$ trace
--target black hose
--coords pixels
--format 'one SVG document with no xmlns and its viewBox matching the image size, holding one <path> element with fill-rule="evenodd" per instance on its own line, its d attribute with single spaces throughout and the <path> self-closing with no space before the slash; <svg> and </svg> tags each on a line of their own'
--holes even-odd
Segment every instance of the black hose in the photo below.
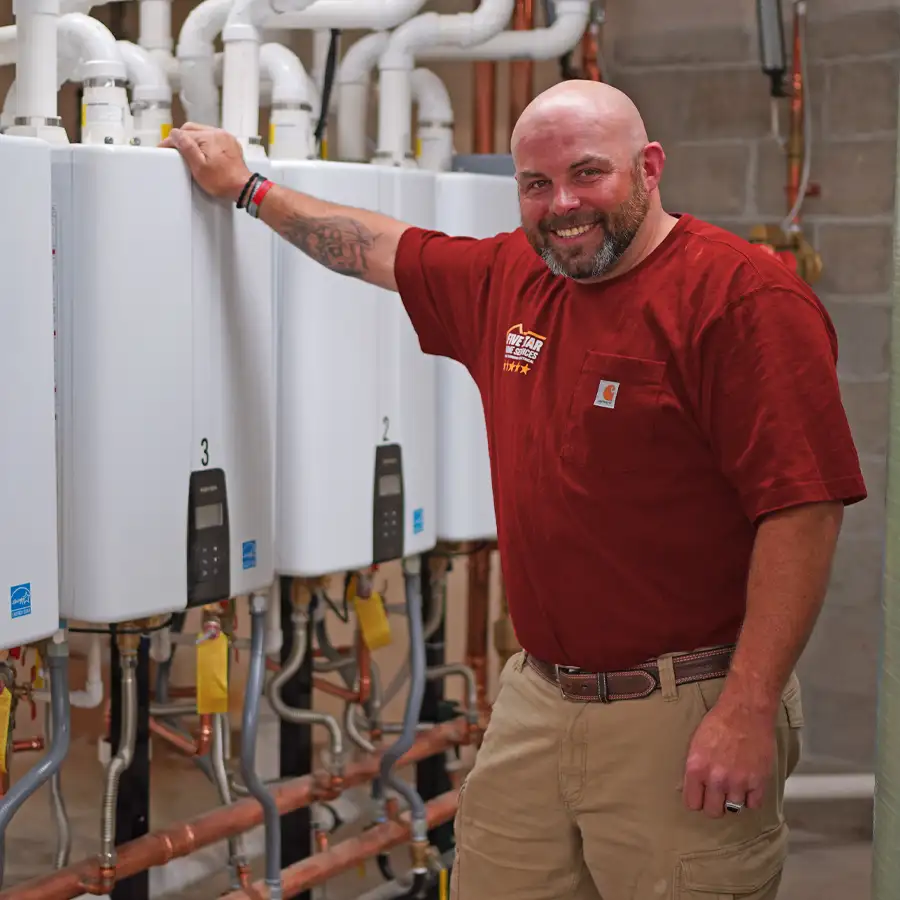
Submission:
<svg viewBox="0 0 900 900">
<path fill-rule="evenodd" d="M 336 73 L 338 48 L 341 33 L 340 29 L 331 29 L 331 36 L 324 74 L 321 95 L 320 114 L 315 131 L 315 136 L 318 154 L 321 158 L 321 148 L 327 124 L 331 95 Z"/>
</svg>

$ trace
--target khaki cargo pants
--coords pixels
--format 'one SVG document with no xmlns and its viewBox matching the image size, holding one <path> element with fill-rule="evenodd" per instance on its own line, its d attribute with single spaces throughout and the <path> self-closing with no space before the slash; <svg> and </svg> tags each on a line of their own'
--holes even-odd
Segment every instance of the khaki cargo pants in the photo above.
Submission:
<svg viewBox="0 0 900 900">
<path fill-rule="evenodd" d="M 457 855 L 451 878 L 451 900 L 774 900 L 787 852 L 787 829 L 782 816 L 783 784 L 799 760 L 802 714 L 798 680 L 792 677 L 784 694 L 779 717 L 775 771 L 762 808 L 714 818 L 685 808 L 681 788 L 690 737 L 719 694 L 725 679 L 675 686 L 671 666 L 660 665 L 663 689 L 644 699 L 602 703 L 573 702 L 529 666 L 520 652 L 505 666 L 490 723 L 473 768 L 462 788 L 456 822 Z"/>
</svg>

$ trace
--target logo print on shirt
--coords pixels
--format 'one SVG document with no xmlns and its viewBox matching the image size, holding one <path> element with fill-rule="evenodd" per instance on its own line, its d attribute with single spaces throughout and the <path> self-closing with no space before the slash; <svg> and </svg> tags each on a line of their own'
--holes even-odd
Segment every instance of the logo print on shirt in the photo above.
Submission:
<svg viewBox="0 0 900 900">
<path fill-rule="evenodd" d="M 602 380 L 599 384 L 595 399 L 593 405 L 605 408 L 614 408 L 618 392 L 620 386 L 618 382 Z"/>
<path fill-rule="evenodd" d="M 543 336 L 531 331 L 524 330 L 523 326 L 520 322 L 509 329 L 506 336 L 503 371 L 524 374 L 528 374 L 536 361 L 547 339 Z"/>
</svg>

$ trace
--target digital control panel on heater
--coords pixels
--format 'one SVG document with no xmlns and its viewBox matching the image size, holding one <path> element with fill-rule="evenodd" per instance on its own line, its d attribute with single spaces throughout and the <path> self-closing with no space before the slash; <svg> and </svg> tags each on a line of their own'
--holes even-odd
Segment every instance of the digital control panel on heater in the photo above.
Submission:
<svg viewBox="0 0 900 900">
<path fill-rule="evenodd" d="M 197 605 L 230 598 L 230 542 L 228 508 L 225 475 L 223 469 L 208 469 L 193 472 L 190 479 L 188 529 L 188 605 Z"/>
<path fill-rule="evenodd" d="M 376 447 L 373 546 L 373 562 L 377 564 L 402 558 L 404 547 L 404 504 L 402 459 L 401 446 L 394 444 L 386 444 Z"/>
</svg>

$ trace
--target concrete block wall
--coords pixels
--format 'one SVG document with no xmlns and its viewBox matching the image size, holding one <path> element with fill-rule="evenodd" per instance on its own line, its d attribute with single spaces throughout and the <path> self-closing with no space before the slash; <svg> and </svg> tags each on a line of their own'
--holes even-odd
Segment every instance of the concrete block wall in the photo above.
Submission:
<svg viewBox="0 0 900 900">
<path fill-rule="evenodd" d="M 844 401 L 870 491 L 870 498 L 847 512 L 825 609 L 800 666 L 808 724 L 806 745 L 808 756 L 824 767 L 870 770 L 873 763 L 877 668 L 881 623 L 880 599 L 885 508 L 892 236 L 900 65 L 900 8 L 879 8 L 865 0 L 811 4 L 808 35 L 809 91 L 813 114 L 812 177 L 822 194 L 805 202 L 804 227 L 808 238 L 821 254 L 825 270 L 816 290 L 834 319 L 840 342 L 839 372 Z M 662 142 L 668 157 L 661 192 L 667 209 L 692 213 L 745 236 L 754 223 L 778 223 L 786 212 L 784 151 L 773 134 L 768 82 L 759 70 L 753 3 L 715 4 L 639 0 L 627 14 L 611 3 L 606 48 L 610 81 L 627 92 L 642 110 L 652 139 Z M 651 12 L 677 5 L 680 14 L 665 31 L 653 31 Z M 787 135 L 787 103 L 782 100 L 777 118 L 782 137 Z"/>
</svg>

